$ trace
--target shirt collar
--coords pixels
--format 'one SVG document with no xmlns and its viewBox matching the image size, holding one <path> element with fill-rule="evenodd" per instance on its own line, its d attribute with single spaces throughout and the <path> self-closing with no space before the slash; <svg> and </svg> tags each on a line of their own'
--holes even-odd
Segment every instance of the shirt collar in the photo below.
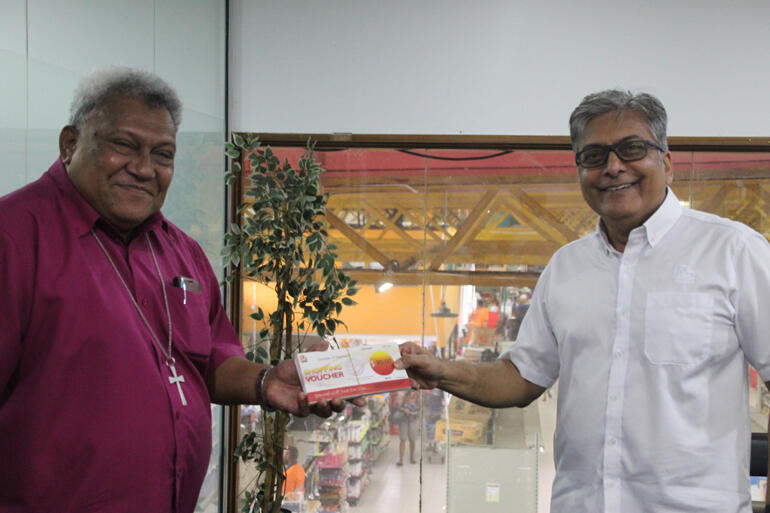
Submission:
<svg viewBox="0 0 770 513">
<path fill-rule="evenodd" d="M 660 241 L 671 228 L 681 215 L 684 207 L 680 204 L 678 198 L 668 186 L 666 190 L 666 195 L 663 202 L 658 208 L 647 220 L 643 225 L 632 230 L 631 234 L 640 229 L 652 248 Z M 615 253 L 620 254 L 610 243 L 600 219 L 597 222 L 596 232 L 606 253 L 611 254 Z"/>
<path fill-rule="evenodd" d="M 646 236 L 649 244 L 653 247 L 664 237 L 681 215 L 683 211 L 683 207 L 671 189 L 667 187 L 667 193 L 662 204 L 647 220 L 643 225 L 646 230 Z"/>
<path fill-rule="evenodd" d="M 66 206 L 67 215 L 70 219 L 71 235 L 78 237 L 87 234 L 98 223 L 103 227 L 107 227 L 108 231 L 115 231 L 83 197 L 73 184 L 62 161 L 59 157 L 49 169 L 46 174 L 50 176 L 59 191 Z M 136 233 L 150 232 L 160 226 L 166 232 L 168 229 L 168 222 L 160 211 L 148 218 L 138 229 Z"/>
</svg>

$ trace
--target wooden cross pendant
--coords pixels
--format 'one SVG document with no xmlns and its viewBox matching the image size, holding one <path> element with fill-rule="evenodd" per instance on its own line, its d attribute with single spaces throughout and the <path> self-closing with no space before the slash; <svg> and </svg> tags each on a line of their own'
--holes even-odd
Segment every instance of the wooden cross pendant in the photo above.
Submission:
<svg viewBox="0 0 770 513">
<path fill-rule="evenodd" d="M 172 374 L 169 378 L 170 384 L 176 384 L 183 406 L 187 406 L 187 402 L 181 386 L 181 385 L 185 380 L 183 375 L 177 375 L 175 367 L 173 363 L 167 363 L 170 369 Z"/>
</svg>

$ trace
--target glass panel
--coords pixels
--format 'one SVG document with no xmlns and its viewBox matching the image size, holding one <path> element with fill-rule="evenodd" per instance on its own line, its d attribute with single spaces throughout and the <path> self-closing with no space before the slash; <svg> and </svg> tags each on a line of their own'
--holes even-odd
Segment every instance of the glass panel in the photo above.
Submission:
<svg viewBox="0 0 770 513">
<path fill-rule="evenodd" d="M 68 119 L 73 89 L 84 72 L 104 65 L 122 65 L 157 71 L 176 88 L 185 106 L 182 125 L 177 136 L 176 175 L 163 209 L 166 216 L 201 244 L 217 274 L 221 278 L 220 252 L 224 225 L 223 142 L 225 137 L 224 114 L 225 4 L 217 0 L 198 2 L 195 9 L 188 9 L 184 1 L 120 0 L 107 3 L 97 3 L 81 0 L 66 3 L 30 1 L 5 1 L 0 33 L 0 68 L 12 81 L 3 95 L 10 103 L 0 110 L 0 130 L 3 134 L 2 169 L 8 170 L 0 180 L 0 193 L 4 193 L 40 176 L 58 156 L 58 133 Z M 222 449 L 222 406 L 212 406 L 213 450 L 197 511 L 219 511 Z M 29 19 L 29 59 L 25 54 L 26 36 L 25 3 Z"/>
<path fill-rule="evenodd" d="M 421 341 L 423 328 L 421 276 L 381 293 L 375 290 L 391 261 L 382 256 L 404 243 L 410 255 L 396 251 L 391 258 L 411 258 L 414 263 L 422 258 L 422 206 L 409 214 L 413 221 L 402 229 L 397 228 L 389 205 L 378 203 L 390 194 L 390 187 L 380 187 L 385 183 L 361 182 L 359 170 L 367 172 L 368 160 L 380 164 L 402 156 L 394 151 L 347 150 L 339 152 L 318 152 L 317 156 L 327 170 L 323 178 L 324 191 L 330 194 L 327 212 L 330 241 L 338 247 L 338 265 L 353 274 L 361 289 L 354 299 L 359 304 L 345 308 L 340 318 L 348 327 L 337 331 L 337 342 L 341 346 Z M 404 465 L 396 467 L 399 450 L 398 428 L 389 424 L 389 414 L 399 394 L 379 394 L 367 397 L 366 408 L 351 407 L 328 420 L 316 418 L 294 419 L 289 428 L 287 446 L 295 446 L 306 473 L 304 493 L 290 497 L 289 506 L 304 511 L 339 511 L 349 507 L 363 511 L 376 511 L 385 504 L 397 508 L 393 501 L 400 501 L 400 509 L 417 512 L 419 498 L 418 465 L 409 463 L 409 441 L 405 441 Z M 274 293 L 268 285 L 246 282 L 243 289 L 244 301 L 241 322 L 241 334 L 246 347 L 255 347 L 262 324 L 248 317 L 259 307 L 269 312 L 275 302 Z M 260 428 L 257 408 L 242 407 L 241 433 Z M 252 464 L 240 465 L 240 492 L 242 499 L 247 486 L 252 486 L 256 474 Z M 295 162 L 303 149 L 276 149 L 278 156 Z M 419 455 L 419 419 L 412 432 L 416 459 Z M 421 197 L 417 190 L 395 186 L 395 190 L 404 190 L 416 197 Z M 445 481 L 442 476 L 436 484 L 441 487 Z M 384 473 L 387 468 L 399 471 Z M 443 494 L 438 499 L 443 506 Z"/>
<path fill-rule="evenodd" d="M 26 44 L 27 38 L 25 0 L 8 0 L 3 2 L 3 15 L 0 19 L 0 68 L 3 78 L 0 99 L 0 167 L 3 171 L 0 175 L 0 197 L 26 184 L 26 130 L 27 126 L 26 97 L 27 84 L 26 73 Z"/>
<path fill-rule="evenodd" d="M 83 0 L 72 2 L 52 2 L 28 0 L 29 30 L 29 69 L 28 103 L 29 120 L 27 165 L 29 181 L 37 179 L 58 157 L 58 134 L 68 119 L 73 90 L 82 74 L 100 66 L 124 65 L 153 70 L 153 2 L 149 0 L 120 0 L 108 3 L 95 3 Z"/>
<path fill-rule="evenodd" d="M 491 361 L 514 342 L 537 277 L 551 255 L 558 247 L 592 229 L 596 218 L 584 205 L 577 187 L 571 153 L 523 151 L 510 152 L 433 150 L 424 152 L 429 163 L 426 194 L 428 207 L 426 246 L 428 277 L 428 299 L 437 294 L 456 317 L 434 318 L 434 328 L 445 342 L 447 357 L 470 361 Z M 552 440 L 553 424 L 544 421 L 543 416 L 555 417 L 553 401 L 537 401 L 527 408 L 489 409 L 453 397 L 448 400 L 447 414 L 437 422 L 436 436 L 446 443 L 447 457 L 446 511 L 520 511 L 536 513 L 544 490 L 549 490 L 553 474 L 552 447 L 546 447 L 540 440 Z M 457 334 L 457 341 L 451 340 L 453 331 Z"/>
<path fill-rule="evenodd" d="M 164 214 L 199 243 L 205 252 L 218 278 L 222 279 L 221 251 L 223 238 L 225 189 L 223 180 L 225 127 L 225 70 L 225 3 L 218 0 L 199 1 L 192 10 L 184 0 L 169 0 L 154 3 L 154 42 L 153 53 L 154 69 L 176 87 L 184 105 L 183 120 L 177 135 L 177 152 L 174 182 L 169 191 L 164 207 Z M 221 477 L 224 407 L 212 404 L 212 450 L 206 476 L 202 486 L 196 511 L 210 513 L 219 511 L 222 487 Z"/>
<path fill-rule="evenodd" d="M 324 168 L 323 189 L 330 194 L 327 217 L 331 241 L 338 247 L 339 264 L 362 285 L 355 304 L 341 313 L 348 328 L 337 333 L 340 345 L 415 342 L 434 349 L 443 358 L 482 361 L 492 359 L 514 343 L 538 276 L 556 249 L 596 229 L 597 216 L 584 202 L 577 180 L 572 151 L 538 151 L 434 150 L 350 149 L 316 153 Z M 420 392 L 420 414 L 415 443 L 415 464 L 411 465 L 408 428 L 401 456 L 400 425 L 390 424 L 382 437 L 372 429 L 398 409 L 404 393 L 372 398 L 367 410 L 351 409 L 329 421 L 311 418 L 294 421 L 290 429 L 292 443 L 299 446 L 308 477 L 304 496 L 296 505 L 308 511 L 329 511 L 346 502 L 352 511 L 376 512 L 397 509 L 422 512 L 547 511 L 554 474 L 553 444 L 558 383 L 525 409 L 485 409 L 442 393 Z M 770 174 L 770 153 L 681 153 L 674 154 L 675 181 L 672 187 L 683 204 L 744 222 L 767 235 L 766 182 Z M 254 342 L 259 327 L 247 314 L 268 303 L 269 287 L 245 283 L 242 325 L 243 342 Z M 750 381 L 755 431 L 765 431 L 770 398 L 753 370 Z M 356 445 L 365 439 L 351 437 L 350 430 L 362 418 L 380 444 L 375 457 L 359 452 Z M 279 156 L 296 159 L 302 148 L 279 148 Z M 385 281 L 394 284 L 388 291 L 376 291 Z M 246 408 L 243 426 L 254 424 Z"/>
</svg>

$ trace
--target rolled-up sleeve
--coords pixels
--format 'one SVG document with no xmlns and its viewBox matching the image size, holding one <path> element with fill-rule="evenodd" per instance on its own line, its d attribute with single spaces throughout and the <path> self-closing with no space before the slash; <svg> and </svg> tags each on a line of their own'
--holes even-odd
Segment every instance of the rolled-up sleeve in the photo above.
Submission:
<svg viewBox="0 0 770 513">
<path fill-rule="evenodd" d="M 524 379 L 545 388 L 552 386 L 558 377 L 560 368 L 558 345 L 549 321 L 547 303 L 550 274 L 547 267 L 539 279 L 534 291 L 529 308 L 524 318 L 516 340 L 512 347 L 500 355 L 500 359 L 507 359 L 514 363 Z"/>
</svg>

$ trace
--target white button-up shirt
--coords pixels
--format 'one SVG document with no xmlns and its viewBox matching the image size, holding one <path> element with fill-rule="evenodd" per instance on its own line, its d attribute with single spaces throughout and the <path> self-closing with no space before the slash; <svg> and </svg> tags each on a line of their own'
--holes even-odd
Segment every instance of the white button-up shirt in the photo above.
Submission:
<svg viewBox="0 0 770 513">
<path fill-rule="evenodd" d="M 749 469 L 750 427 L 748 407 L 748 360 L 764 381 L 770 381 L 770 245 L 764 237 L 741 223 L 682 207 L 670 188 L 663 204 L 644 224 L 631 232 L 623 254 L 611 247 L 602 229 L 557 250 L 539 280 L 516 342 L 501 358 L 510 358 L 525 379 L 546 388 L 560 378 L 555 441 L 556 476 L 553 487 L 551 512 L 621 513 L 682 512 L 750 513 Z"/>
</svg>

